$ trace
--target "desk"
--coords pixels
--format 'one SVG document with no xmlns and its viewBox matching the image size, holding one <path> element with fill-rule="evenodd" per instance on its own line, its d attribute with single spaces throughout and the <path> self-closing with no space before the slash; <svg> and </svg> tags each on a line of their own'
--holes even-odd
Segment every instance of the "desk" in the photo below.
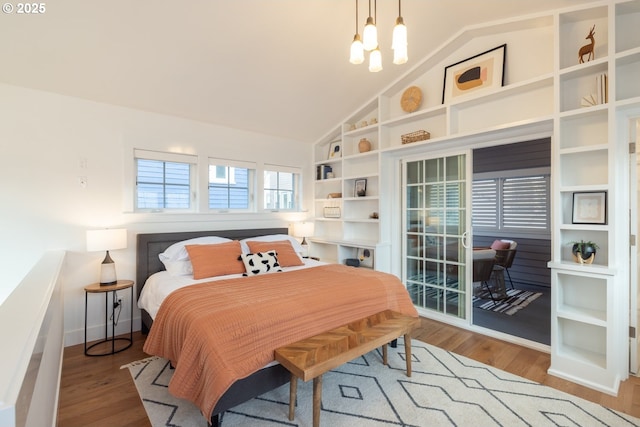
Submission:
<svg viewBox="0 0 640 427">
<path fill-rule="evenodd" d="M 134 282 L 130 280 L 118 280 L 114 285 L 101 285 L 97 283 L 92 284 L 85 287 L 85 319 L 84 342 L 84 354 L 87 356 L 103 356 L 118 353 L 132 346 L 133 338 L 133 286 Z M 103 293 L 105 296 L 105 328 L 104 339 L 87 346 L 87 325 L 88 295 L 91 293 Z M 130 302 L 130 332 L 128 338 L 124 337 L 116 338 L 115 335 L 116 320 L 115 311 L 118 301 L 116 292 L 129 288 L 131 297 Z M 111 343 L 110 350 L 99 353 L 89 353 L 92 348 L 105 343 Z M 110 338 L 108 332 L 109 318 L 108 301 L 110 292 L 112 296 L 111 325 L 112 325 Z M 127 344 L 116 350 L 115 341 L 123 341 Z"/>
</svg>

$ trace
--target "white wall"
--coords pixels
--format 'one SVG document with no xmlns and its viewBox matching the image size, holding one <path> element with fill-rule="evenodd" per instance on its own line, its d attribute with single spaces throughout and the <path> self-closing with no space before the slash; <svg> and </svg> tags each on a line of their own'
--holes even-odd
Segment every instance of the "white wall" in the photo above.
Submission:
<svg viewBox="0 0 640 427">
<path fill-rule="evenodd" d="M 127 249 L 112 252 L 119 278 L 135 278 L 135 233 L 142 232 L 287 226 L 292 221 L 306 218 L 307 213 L 287 214 L 272 213 L 237 215 L 194 214 L 165 216 L 157 214 L 137 214 L 123 212 L 125 160 L 131 148 L 162 149 L 169 147 L 185 152 L 192 152 L 224 158 L 249 160 L 300 167 L 304 168 L 303 209 L 309 209 L 312 203 L 311 145 L 302 143 L 183 119 L 97 103 L 49 93 L 0 84 L 0 235 L 3 243 L 0 247 L 0 303 L 12 291 L 46 250 L 61 249 L 68 251 L 64 271 L 65 321 L 66 345 L 82 343 L 84 330 L 84 286 L 97 281 L 99 265 L 105 254 L 85 252 L 85 233 L 87 229 L 118 226 L 128 228 L 129 244 Z M 97 295 L 89 295 L 89 339 L 99 338 L 104 322 L 104 299 Z M 123 292 L 124 308 L 117 334 L 129 329 L 128 292 Z M 78 176 L 87 176 L 88 185 L 84 188 L 79 185 Z M 134 329 L 139 329 L 139 312 L 134 312 Z"/>
</svg>

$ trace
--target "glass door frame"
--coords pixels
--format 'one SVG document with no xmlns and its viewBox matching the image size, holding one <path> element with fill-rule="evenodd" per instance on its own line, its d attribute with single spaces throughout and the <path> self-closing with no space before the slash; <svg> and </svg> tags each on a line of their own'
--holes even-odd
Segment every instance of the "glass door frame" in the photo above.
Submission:
<svg viewBox="0 0 640 427">
<path fill-rule="evenodd" d="M 472 249 L 471 206 L 472 166 L 472 150 L 468 148 L 433 152 L 425 152 L 400 158 L 401 186 L 401 219 L 400 223 L 401 243 L 401 276 L 403 283 L 407 284 L 407 258 L 408 254 L 407 221 L 407 195 L 406 168 L 408 163 L 419 161 L 431 160 L 463 155 L 465 156 L 464 165 L 465 170 L 464 177 L 465 186 L 464 197 L 465 214 L 464 225 L 465 229 L 462 239 L 464 254 L 464 291 L 465 298 L 464 309 L 465 317 L 459 317 L 439 311 L 417 306 L 419 312 L 437 320 L 441 320 L 446 323 L 455 324 L 471 325 L 473 321 L 472 299 L 473 291 L 472 274 L 473 270 Z"/>
</svg>

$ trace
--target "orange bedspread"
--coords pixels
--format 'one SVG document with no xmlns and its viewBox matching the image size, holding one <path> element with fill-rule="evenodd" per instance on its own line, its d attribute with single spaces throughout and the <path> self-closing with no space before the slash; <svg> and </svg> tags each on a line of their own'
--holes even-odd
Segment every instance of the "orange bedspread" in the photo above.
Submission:
<svg viewBox="0 0 640 427">
<path fill-rule="evenodd" d="M 220 396 L 237 380 L 246 377 L 274 360 L 274 349 L 384 310 L 389 309 L 417 317 L 417 313 L 404 286 L 395 276 L 370 270 L 332 264 L 301 270 L 205 283 L 185 287 L 170 294 L 162 304 L 145 343 L 144 352 L 170 359 L 176 368 L 168 390 L 174 395 L 194 402 L 208 419 Z"/>
</svg>

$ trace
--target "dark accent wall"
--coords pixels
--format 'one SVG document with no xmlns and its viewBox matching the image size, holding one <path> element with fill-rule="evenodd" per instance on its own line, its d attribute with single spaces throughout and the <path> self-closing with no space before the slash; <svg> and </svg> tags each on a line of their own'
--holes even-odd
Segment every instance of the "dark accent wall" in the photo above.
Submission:
<svg viewBox="0 0 640 427">
<path fill-rule="evenodd" d="M 541 139 L 518 143 L 490 147 L 473 150 L 473 172 L 478 173 L 517 169 L 535 168 L 542 167 L 550 167 L 551 163 L 551 141 L 549 137 Z"/>
<path fill-rule="evenodd" d="M 550 166 L 551 150 L 551 138 L 546 138 L 524 142 L 473 150 L 473 173 L 491 172 L 515 169 L 546 167 Z M 546 264 L 551 258 L 551 242 L 546 236 L 540 239 L 533 238 L 513 238 L 518 244 L 517 251 L 512 268 L 509 270 L 515 286 L 519 283 L 524 283 L 551 287 L 551 274 Z M 474 236 L 473 247 L 488 247 L 497 238 L 493 236 Z"/>
</svg>

